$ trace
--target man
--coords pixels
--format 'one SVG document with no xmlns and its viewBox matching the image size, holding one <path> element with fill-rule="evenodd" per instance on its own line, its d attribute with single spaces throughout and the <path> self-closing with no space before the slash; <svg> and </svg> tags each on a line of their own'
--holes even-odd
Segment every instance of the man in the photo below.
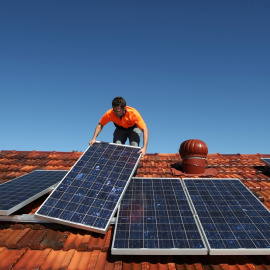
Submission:
<svg viewBox="0 0 270 270">
<path fill-rule="evenodd" d="M 140 140 L 141 132 L 143 132 L 143 146 L 138 153 L 142 153 L 143 157 L 146 153 L 147 148 L 149 133 L 147 127 L 144 121 L 138 111 L 132 107 L 126 106 L 126 101 L 121 97 L 115 97 L 112 102 L 112 109 L 108 110 L 103 116 L 96 127 L 93 138 L 92 138 L 89 143 L 91 146 L 95 142 L 97 137 L 103 128 L 108 122 L 112 121 L 116 127 L 113 136 L 113 142 L 119 144 L 125 144 L 128 137 L 129 139 L 130 145 L 135 146 L 139 146 Z"/>
</svg>

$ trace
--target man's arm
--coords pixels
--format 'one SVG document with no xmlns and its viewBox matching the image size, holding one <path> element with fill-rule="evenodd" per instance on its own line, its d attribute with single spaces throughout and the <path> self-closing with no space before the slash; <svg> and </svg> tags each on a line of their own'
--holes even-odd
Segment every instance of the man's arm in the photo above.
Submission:
<svg viewBox="0 0 270 270">
<path fill-rule="evenodd" d="M 142 130 L 143 132 L 143 146 L 140 150 L 139 153 L 142 153 L 142 158 L 146 153 L 148 142 L 149 134 L 147 126 L 144 126 L 146 127 Z"/>
<path fill-rule="evenodd" d="M 89 145 L 92 146 L 95 142 L 97 137 L 101 131 L 103 127 L 103 124 L 102 126 L 99 122 L 98 125 L 97 125 L 92 139 L 90 140 Z"/>
</svg>

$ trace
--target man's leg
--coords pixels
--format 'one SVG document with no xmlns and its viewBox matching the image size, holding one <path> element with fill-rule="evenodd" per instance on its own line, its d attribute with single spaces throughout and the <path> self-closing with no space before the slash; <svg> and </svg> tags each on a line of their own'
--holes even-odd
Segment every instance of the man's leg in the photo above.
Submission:
<svg viewBox="0 0 270 270">
<path fill-rule="evenodd" d="M 125 144 L 125 143 L 127 139 L 127 135 L 126 131 L 118 128 L 116 128 L 113 135 L 113 142 L 117 144 Z"/>
<path fill-rule="evenodd" d="M 129 141 L 131 146 L 135 146 L 138 147 L 140 143 L 140 137 L 142 132 L 141 129 L 140 129 L 136 126 L 137 127 L 133 127 L 135 128 L 130 132 L 128 138 L 129 136 Z"/>
</svg>

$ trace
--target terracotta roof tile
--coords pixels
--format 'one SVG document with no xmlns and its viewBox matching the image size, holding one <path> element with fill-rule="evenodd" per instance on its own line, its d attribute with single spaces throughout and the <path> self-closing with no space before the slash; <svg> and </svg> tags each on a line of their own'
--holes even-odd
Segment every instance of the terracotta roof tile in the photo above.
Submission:
<svg viewBox="0 0 270 270">
<path fill-rule="evenodd" d="M 48 165 L 45 166 L 41 168 L 38 169 L 47 170 L 69 170 L 70 168 L 71 167 L 59 166 L 46 166 Z"/>
<path fill-rule="evenodd" d="M 11 230 L 12 229 L 3 229 L 1 230 L 0 231 L 0 245 L 1 247 L 5 247 L 6 245 L 6 241 L 9 237 L 10 234 L 10 236 L 12 235 Z"/>
<path fill-rule="evenodd" d="M 257 182 L 251 181 L 246 181 L 244 182 L 245 186 L 247 186 L 250 190 L 254 191 L 257 190 L 257 191 L 261 189 L 261 187 L 257 185 Z"/>
<path fill-rule="evenodd" d="M 7 182 L 6 181 L 6 173 L 4 172 L 0 172 L 0 184 Z M 3 181 L 3 179 L 4 179 L 4 180 Z"/>
<path fill-rule="evenodd" d="M 46 166 L 54 166 L 55 167 L 60 166 L 64 166 L 64 163 L 66 163 L 66 161 L 58 160 L 49 160 L 46 164 Z"/>
<path fill-rule="evenodd" d="M 91 237 L 91 235 L 83 235 L 70 233 L 63 246 L 63 250 L 76 249 L 78 250 L 79 245 L 81 249 L 82 250 L 87 251 L 87 245 Z"/>
<path fill-rule="evenodd" d="M 101 252 L 100 250 L 94 250 L 92 253 L 89 263 L 87 267 L 90 269 L 96 269 L 97 264 L 99 256 Z"/>
<path fill-rule="evenodd" d="M 258 191 L 258 194 L 262 196 L 264 198 L 264 202 L 266 202 L 270 201 L 270 192 L 267 190 L 263 191 Z"/>
<path fill-rule="evenodd" d="M 17 172 L 9 172 L 11 173 L 7 173 L 5 176 L 5 180 L 11 180 L 18 177 L 22 175 L 21 173 Z"/>
<path fill-rule="evenodd" d="M 11 224 L 10 227 L 11 229 L 16 230 L 22 230 L 26 228 L 29 228 L 35 230 L 45 230 L 46 228 L 46 227 L 42 225 L 37 223 L 35 224 L 29 224 L 13 223 L 15 224 Z"/>
<path fill-rule="evenodd" d="M 45 238 L 48 233 L 48 230 L 33 230 L 29 228 L 29 229 L 28 233 L 23 236 L 17 243 L 17 248 L 28 247 L 32 249 L 40 249 L 40 244 L 44 238 Z"/>
<path fill-rule="evenodd" d="M 0 159 L 4 158 L 7 154 L 6 151 L 2 151 L 4 150 L 0 151 Z"/>
<path fill-rule="evenodd" d="M 45 270 L 50 269 L 54 270 L 61 269 L 67 269 L 70 262 L 75 252 L 75 250 L 64 251 L 62 250 L 59 251 L 55 250 L 51 250 L 47 257 L 46 258 L 43 264 L 41 265 L 40 270 Z"/>
<path fill-rule="evenodd" d="M 40 248 L 43 249 L 47 248 L 51 248 L 55 250 L 59 250 L 63 247 L 64 243 L 66 240 L 70 233 L 68 232 L 64 232 L 49 230 L 48 234 L 45 237 L 40 244 Z"/>
<path fill-rule="evenodd" d="M 70 233 L 63 246 L 63 250 L 75 249 L 79 251 L 90 251 L 95 250 L 108 251 L 111 242 L 112 234 L 112 227 L 110 227 L 106 234 L 101 234 L 90 232 L 86 232 L 82 235 L 83 234 L 78 234 Z"/>
<path fill-rule="evenodd" d="M 91 236 L 92 235 L 86 235 L 88 234 L 84 235 L 82 240 L 79 244 L 77 248 L 78 251 L 87 251 L 88 249 L 88 244 L 90 240 Z"/>
<path fill-rule="evenodd" d="M 3 172 L 5 172 L 9 171 L 9 169 L 10 165 L 8 165 L 4 164 L 0 166 L 0 170 Z"/>
<path fill-rule="evenodd" d="M 97 262 L 95 266 L 95 270 L 97 270 L 110 269 L 106 267 L 107 263 L 107 252 L 99 252 L 98 259 L 97 257 Z"/>
<path fill-rule="evenodd" d="M 73 256 L 67 269 L 67 270 L 80 269 L 99 269 L 95 267 L 98 263 L 96 262 L 100 260 L 102 261 L 100 262 L 105 264 L 107 254 L 105 253 L 100 256 L 101 252 L 100 251 L 90 252 L 81 252 L 75 251 Z M 104 268 L 98 268 L 101 269 L 106 269 Z M 105 259 L 104 257 L 105 254 Z"/>
<path fill-rule="evenodd" d="M 54 151 L 52 152 L 30 151 L 0 151 L 0 180 L 9 180 L 17 177 L 21 175 L 21 173 L 28 173 L 34 170 L 40 169 L 55 170 L 69 170 L 74 164 L 82 154 L 82 152 L 58 152 Z M 6 171 L 8 173 L 2 173 Z"/>
<path fill-rule="evenodd" d="M 27 165 L 25 167 L 24 165 L 21 169 L 22 172 L 27 172 L 28 173 L 33 171 L 39 168 L 37 167 L 39 166 L 35 166 Z"/>
<path fill-rule="evenodd" d="M 255 196 L 262 202 L 264 202 L 264 197 L 260 194 L 258 194 L 260 193 L 256 191 L 252 191 Z"/>
<path fill-rule="evenodd" d="M 24 270 L 40 269 L 51 250 L 52 249 L 46 249 L 41 251 L 39 250 L 32 250 L 28 249 L 18 262 L 14 265 L 13 270 L 20 270 L 24 269 Z"/>
<path fill-rule="evenodd" d="M 23 230 L 10 230 L 10 237 L 6 240 L 5 245 L 7 248 L 14 249 L 21 249 L 23 247 L 28 247 L 25 245 L 21 246 L 18 244 L 24 236 L 28 234 L 31 229 L 29 228 L 27 228 Z"/>
<path fill-rule="evenodd" d="M 88 244 L 88 250 L 101 250 L 103 246 L 105 237 L 105 235 L 101 235 L 96 233 L 93 233 Z"/>
<path fill-rule="evenodd" d="M 264 204 L 268 209 L 269 211 L 270 209 L 270 202 L 264 202 Z"/>
<path fill-rule="evenodd" d="M 32 152 L 28 152 L 28 153 L 25 157 L 25 158 L 30 159 L 45 159 L 49 156 L 50 152 L 34 151 L 30 151 Z"/>
<path fill-rule="evenodd" d="M 13 164 L 14 161 L 11 159 L 6 158 L 2 158 L 1 160 L 0 158 L 0 164 L 7 165 Z"/>
<path fill-rule="evenodd" d="M 2 250 L 0 254 L 0 269 L 3 270 L 7 270 L 12 269 L 12 268 L 22 256 L 27 250 L 26 248 L 19 250 L 9 250 L 5 248 L 5 249 Z"/>
</svg>

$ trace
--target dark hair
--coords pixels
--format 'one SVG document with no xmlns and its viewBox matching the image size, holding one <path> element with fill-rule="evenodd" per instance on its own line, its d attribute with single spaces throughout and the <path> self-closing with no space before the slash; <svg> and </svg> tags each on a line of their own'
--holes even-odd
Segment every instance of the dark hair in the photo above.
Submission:
<svg viewBox="0 0 270 270">
<path fill-rule="evenodd" d="M 122 109 L 126 107 L 126 102 L 124 98 L 120 97 L 115 97 L 112 102 L 112 107 L 115 107 L 120 106 Z"/>
</svg>

